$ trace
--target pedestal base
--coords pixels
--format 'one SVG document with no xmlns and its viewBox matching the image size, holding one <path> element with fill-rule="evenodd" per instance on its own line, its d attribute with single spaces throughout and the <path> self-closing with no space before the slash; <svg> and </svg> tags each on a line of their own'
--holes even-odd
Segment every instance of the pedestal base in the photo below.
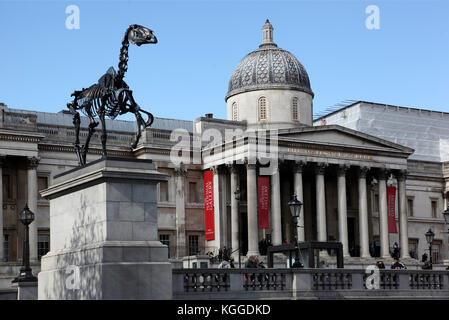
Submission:
<svg viewBox="0 0 449 320">
<path fill-rule="evenodd" d="M 172 299 L 172 269 L 168 257 L 168 247 L 158 242 L 157 182 L 167 180 L 167 175 L 157 172 L 153 163 L 147 160 L 105 158 L 55 177 L 51 187 L 43 191 L 42 195 L 50 200 L 50 252 L 42 258 L 38 292 L 38 299 Z"/>
<path fill-rule="evenodd" d="M 172 284 L 172 264 L 167 260 L 168 248 L 157 241 L 144 241 L 138 243 L 134 242 L 107 242 L 88 246 L 75 250 L 66 250 L 55 253 L 50 253 L 42 257 L 42 270 L 39 274 L 39 299 L 71 300 L 126 299 L 172 299 L 171 287 L 166 284 Z"/>
<path fill-rule="evenodd" d="M 20 282 L 15 282 L 12 286 L 13 288 L 17 288 L 17 300 L 37 300 L 38 298 L 38 282 L 36 281 L 28 282 L 22 281 Z"/>
</svg>

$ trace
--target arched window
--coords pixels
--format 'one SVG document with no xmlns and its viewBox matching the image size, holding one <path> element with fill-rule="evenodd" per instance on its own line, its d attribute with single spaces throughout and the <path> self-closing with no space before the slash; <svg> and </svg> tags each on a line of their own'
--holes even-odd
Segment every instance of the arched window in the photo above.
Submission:
<svg viewBox="0 0 449 320">
<path fill-rule="evenodd" d="M 259 98 L 258 109 L 259 117 L 259 121 L 263 120 L 267 120 L 267 102 L 265 97 L 261 97 Z"/>
<path fill-rule="evenodd" d="M 238 121 L 238 107 L 236 102 L 235 101 L 232 105 L 232 120 L 234 121 Z"/>
<path fill-rule="evenodd" d="M 297 121 L 298 120 L 299 120 L 298 103 L 298 98 L 296 97 L 295 96 L 292 100 L 292 119 Z"/>
</svg>

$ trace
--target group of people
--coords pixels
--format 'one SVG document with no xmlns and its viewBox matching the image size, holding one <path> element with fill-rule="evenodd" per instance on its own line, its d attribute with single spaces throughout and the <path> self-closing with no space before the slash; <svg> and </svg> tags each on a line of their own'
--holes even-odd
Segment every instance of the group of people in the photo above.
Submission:
<svg viewBox="0 0 449 320">
<path fill-rule="evenodd" d="M 399 261 L 399 257 L 394 257 L 391 267 L 392 270 L 396 270 L 407 269 L 404 263 L 403 263 Z M 384 264 L 383 261 L 379 260 L 378 262 L 377 260 L 376 267 L 379 269 L 386 269 Z"/>
<path fill-rule="evenodd" d="M 265 268 L 263 261 L 259 261 L 259 259 L 255 256 L 250 256 L 245 266 L 247 268 L 256 268 L 258 269 Z"/>
</svg>

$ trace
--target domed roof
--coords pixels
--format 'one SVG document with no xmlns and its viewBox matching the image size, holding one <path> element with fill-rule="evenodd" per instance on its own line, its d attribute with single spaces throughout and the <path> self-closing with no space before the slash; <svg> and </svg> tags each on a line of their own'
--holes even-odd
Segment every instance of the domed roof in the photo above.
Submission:
<svg viewBox="0 0 449 320">
<path fill-rule="evenodd" d="M 308 74 L 303 66 L 294 55 L 289 52 L 278 47 L 273 41 L 273 28 L 268 19 L 262 29 L 263 35 L 263 41 L 257 50 L 250 53 L 242 59 L 233 72 L 229 84 L 226 100 L 231 96 L 240 93 L 248 91 L 268 89 L 287 89 L 304 91 L 313 95 L 310 85 Z"/>
</svg>

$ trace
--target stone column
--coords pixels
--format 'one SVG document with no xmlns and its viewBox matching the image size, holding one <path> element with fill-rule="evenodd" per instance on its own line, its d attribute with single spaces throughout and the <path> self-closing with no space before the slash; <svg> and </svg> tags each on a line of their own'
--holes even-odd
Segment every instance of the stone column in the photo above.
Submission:
<svg viewBox="0 0 449 320">
<path fill-rule="evenodd" d="M 339 235 L 339 239 L 343 246 L 343 254 L 346 258 L 350 256 L 349 251 L 348 237 L 347 220 L 347 210 L 346 187 L 346 173 L 349 168 L 349 165 L 339 165 L 337 173 L 338 202 L 338 221 Z"/>
<path fill-rule="evenodd" d="M 325 169 L 327 165 L 326 163 L 317 163 L 315 168 L 316 180 L 316 197 L 317 231 L 317 237 L 318 241 L 327 241 L 326 213 L 325 194 L 325 186 L 324 177 Z"/>
<path fill-rule="evenodd" d="M 407 209 L 406 204 L 407 206 L 406 189 L 406 174 L 407 174 L 406 170 L 402 170 L 396 173 L 398 185 L 398 204 L 399 222 L 400 244 L 401 255 L 401 259 L 410 258 L 409 252 L 408 237 L 408 224 Z"/>
<path fill-rule="evenodd" d="M 221 215 L 223 214 L 220 203 L 221 199 L 220 184 L 220 173 L 221 169 L 217 166 L 212 167 L 213 173 L 213 188 L 214 210 L 214 234 L 215 232 L 214 247 L 213 249 L 216 255 L 218 251 L 222 246 L 221 239 L 222 241 L 221 224 Z"/>
<path fill-rule="evenodd" d="M 274 172 L 271 176 L 271 210 L 272 232 L 272 245 L 282 245 L 282 234 L 281 211 L 281 200 L 280 181 L 280 177 L 279 168 L 277 167 Z"/>
<path fill-rule="evenodd" d="M 29 229 L 30 253 L 30 262 L 38 262 L 38 220 L 38 210 L 37 203 L 38 197 L 37 168 L 40 159 L 35 157 L 27 158 L 27 186 L 28 184 L 27 203 L 29 208 L 35 215 L 35 220 L 30 224 Z M 21 210 L 21 208 L 18 209 Z"/>
<path fill-rule="evenodd" d="M 239 174 L 238 167 L 235 165 L 230 166 L 231 177 L 230 181 L 231 191 L 231 246 L 233 253 L 234 259 L 238 259 L 239 251 L 236 250 L 240 249 L 239 246 L 239 239 L 242 235 L 239 234 L 239 218 L 240 214 L 239 209 L 239 204 L 235 197 L 234 193 L 239 187 Z"/>
<path fill-rule="evenodd" d="M 442 194 L 443 198 L 443 209 L 446 210 L 448 206 L 447 196 L 447 192 L 445 191 L 444 190 Z"/>
<path fill-rule="evenodd" d="M 176 182 L 175 188 L 176 187 L 175 199 L 176 207 L 176 255 L 178 258 L 183 257 L 187 255 L 187 249 L 185 229 L 185 185 L 186 169 L 182 167 L 178 167 L 174 169 L 175 180 Z"/>
<path fill-rule="evenodd" d="M 298 241 L 300 242 L 304 242 L 305 240 L 305 235 L 304 212 L 304 206 L 303 187 L 302 174 L 303 168 L 306 163 L 301 161 L 300 162 L 296 162 L 293 169 L 294 175 L 294 193 L 297 197 L 297 199 L 303 203 L 302 208 L 301 206 L 300 218 L 298 222 L 297 235 L 298 233 Z"/>
<path fill-rule="evenodd" d="M 379 221 L 380 241 L 380 245 L 381 249 L 380 256 L 383 258 L 389 258 L 390 256 L 389 252 L 388 223 L 387 193 L 386 189 L 387 171 L 384 169 L 380 169 L 378 172 L 379 199 Z"/>
<path fill-rule="evenodd" d="M 248 249 L 247 256 L 255 255 L 259 255 L 258 244 L 258 234 L 257 211 L 257 187 L 256 168 L 256 164 L 247 164 L 247 205 L 248 227 Z"/>
<path fill-rule="evenodd" d="M 5 158 L 6 157 L 0 157 L 0 262 L 1 262 L 5 261 L 4 252 L 4 242 L 3 223 L 3 193 L 2 170 Z"/>
<path fill-rule="evenodd" d="M 369 245 L 369 241 L 368 218 L 367 197 L 366 186 L 366 175 L 369 169 L 368 167 L 360 167 L 358 171 L 358 191 L 359 200 L 358 198 L 359 218 L 359 228 L 360 250 L 360 257 L 365 258 L 370 258 Z"/>
</svg>

